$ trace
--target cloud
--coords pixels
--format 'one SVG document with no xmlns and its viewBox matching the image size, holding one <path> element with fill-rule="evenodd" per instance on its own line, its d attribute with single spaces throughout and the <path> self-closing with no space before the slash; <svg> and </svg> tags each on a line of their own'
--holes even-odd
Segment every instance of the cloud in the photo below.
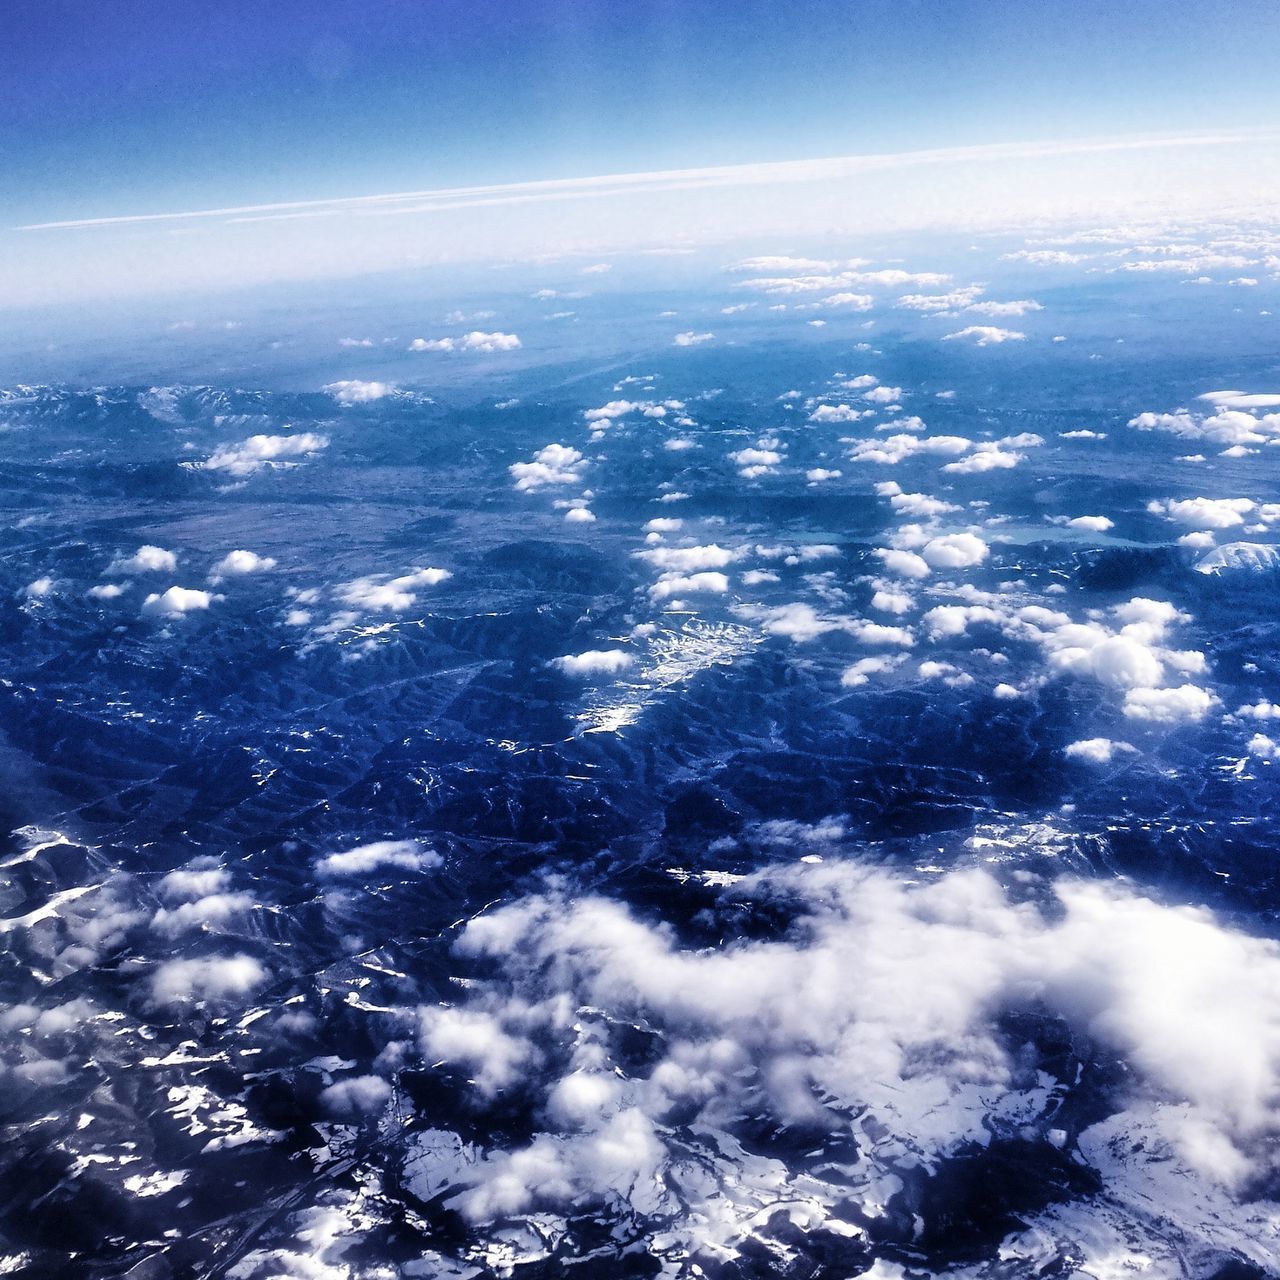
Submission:
<svg viewBox="0 0 1280 1280">
<path fill-rule="evenodd" d="M 248 575 L 272 570 L 277 564 L 275 558 L 261 556 L 251 550 L 237 549 L 228 553 L 211 571 L 211 580 L 216 582 L 226 577 Z"/>
<path fill-rule="evenodd" d="M 1114 527 L 1114 522 L 1105 516 L 1080 516 L 1066 520 L 1066 526 L 1075 529 L 1092 532 L 1106 532 Z"/>
<path fill-rule="evenodd" d="M 908 272 L 895 267 L 873 271 L 847 270 L 838 272 L 781 274 L 757 277 L 739 282 L 736 287 L 760 291 L 773 296 L 803 295 L 818 292 L 844 294 L 853 287 L 901 287 L 905 285 L 931 286 L 943 284 L 950 279 L 948 275 L 930 272 Z"/>
<path fill-rule="evenodd" d="M 913 579 L 922 579 L 930 576 L 930 565 L 919 555 L 911 550 L 878 548 L 874 554 L 881 559 L 888 570 L 901 576 Z"/>
<path fill-rule="evenodd" d="M 230 874 L 226 867 L 212 858 L 197 858 L 186 867 L 169 873 L 162 878 L 158 886 L 158 894 L 168 902 L 187 901 L 224 892 L 230 884 Z"/>
<path fill-rule="evenodd" d="M 904 394 L 902 387 L 882 385 L 873 387 L 863 393 L 862 398 L 870 403 L 887 405 L 899 403 Z"/>
<path fill-rule="evenodd" d="M 1018 331 L 992 326 L 972 325 L 943 336 L 942 341 L 957 340 L 968 340 L 980 347 L 999 344 L 1010 341 L 1024 341 L 1027 335 Z"/>
<path fill-rule="evenodd" d="M 591 650 L 575 655 L 567 655 L 553 660 L 552 665 L 567 675 L 578 677 L 588 677 L 599 674 L 616 674 L 634 664 L 634 655 L 622 650 Z"/>
<path fill-rule="evenodd" d="M 407 574 L 392 578 L 382 575 L 370 575 L 339 585 L 334 592 L 339 600 L 354 607 L 377 611 L 401 612 L 415 605 L 417 589 L 438 585 L 453 577 L 450 571 L 435 567 L 416 568 Z"/>
<path fill-rule="evenodd" d="M 663 571 L 689 572 L 699 570 L 724 568 L 740 557 L 742 552 L 715 544 L 680 548 L 660 547 L 635 553 L 638 558 Z"/>
<path fill-rule="evenodd" d="M 820 300 L 820 306 L 863 312 L 871 309 L 874 300 L 871 294 L 844 291 L 832 294 Z"/>
<path fill-rule="evenodd" d="M 440 866 L 443 860 L 437 852 L 423 847 L 414 840 L 384 840 L 357 846 L 345 851 L 332 853 L 320 858 L 315 865 L 316 874 L 324 878 L 337 878 L 362 875 L 375 871 L 390 869 L 414 872 Z"/>
<path fill-rule="evenodd" d="M 906 493 L 898 492 L 890 495 L 890 504 L 895 513 L 915 519 L 928 519 L 959 510 L 956 505 L 923 493 Z"/>
<path fill-rule="evenodd" d="M 320 1105 L 332 1116 L 340 1120 L 353 1120 L 361 1117 L 380 1113 L 390 1100 L 393 1092 L 389 1083 L 380 1077 L 372 1075 L 363 1075 L 346 1078 L 326 1087 L 320 1094 Z"/>
<path fill-rule="evenodd" d="M 714 333 L 704 332 L 684 331 L 676 335 L 674 339 L 674 345 L 681 347 L 689 347 L 712 341 L 715 337 Z"/>
<path fill-rule="evenodd" d="M 492 1096 L 517 1080 L 525 1063 L 535 1056 L 533 1048 L 520 1036 L 507 1033 L 498 1018 L 481 1009 L 471 1010 L 441 1006 L 419 1009 L 418 1039 L 421 1051 L 428 1062 L 441 1061 L 462 1066 L 469 1070 L 474 1087 L 484 1096 Z"/>
<path fill-rule="evenodd" d="M 775 449 L 769 448 L 749 447 L 727 454 L 729 460 L 739 467 L 739 474 L 745 478 L 752 479 L 771 472 L 783 460 L 781 454 Z"/>
<path fill-rule="evenodd" d="M 216 597 L 203 590 L 172 586 L 162 593 L 152 593 L 147 596 L 142 606 L 142 613 L 146 616 L 165 618 L 177 618 L 191 612 L 207 610 Z"/>
<path fill-rule="evenodd" d="M 984 168 L 998 161 L 1096 155 L 1132 151 L 1163 152 L 1186 148 L 1216 148 L 1250 139 L 1246 131 L 1205 131 L 1175 135 L 988 144 L 912 151 L 623 174 L 401 192 L 167 212 L 50 221 L 18 227 L 22 231 L 89 228 L 206 219 L 294 219 L 349 212 L 389 216 L 492 205 L 508 206 L 587 197 L 612 196 L 626 201 L 645 189 L 663 191 L 799 184 L 857 178 L 868 173 L 970 163 Z M 756 270 L 832 270 L 840 263 L 800 259 L 767 257 L 745 260 L 764 264 Z M 1052 250 L 1018 250 L 1005 257 L 1043 264 L 1084 261 L 1086 257 Z"/>
<path fill-rule="evenodd" d="M 1025 456 L 1018 452 L 1007 452 L 994 445 L 979 445 L 971 455 L 963 459 L 943 466 L 942 472 L 957 474 L 976 474 L 998 469 L 1011 469 L 1017 466 Z"/>
<path fill-rule="evenodd" d="M 809 421 L 821 423 L 842 423 L 853 422 L 874 416 L 874 410 L 866 409 L 856 409 L 847 404 L 825 405 L 817 406 L 809 416 Z"/>
<path fill-rule="evenodd" d="M 788 273 L 804 273 L 823 272 L 832 270 L 840 264 L 834 261 L 775 255 L 767 255 L 748 258 L 731 265 L 728 270 L 743 273 L 773 272 Z"/>
<path fill-rule="evenodd" d="M 973 447 L 973 442 L 967 438 L 951 436 L 923 436 L 901 433 L 855 443 L 849 455 L 853 461 L 892 465 L 918 455 L 930 455 L 953 456 L 966 452 Z"/>
<path fill-rule="evenodd" d="M 391 384 L 374 381 L 345 380 L 327 384 L 324 389 L 341 403 L 346 405 L 372 402 L 392 394 L 395 389 Z"/>
<path fill-rule="evenodd" d="M 868 683 L 872 675 L 889 673 L 904 661 L 906 655 L 878 655 L 860 659 L 849 666 L 842 672 L 841 681 L 842 687 L 860 687 Z"/>
<path fill-rule="evenodd" d="M 1064 754 L 1069 758 L 1083 760 L 1091 763 L 1102 764 L 1110 763 L 1117 752 L 1135 752 L 1134 748 L 1126 743 L 1122 743 L 1099 737 L 1071 742 L 1065 747 Z"/>
<path fill-rule="evenodd" d="M 1215 701 L 1213 695 L 1203 688 L 1189 684 L 1170 689 L 1142 688 L 1131 689 L 1125 696 L 1123 711 L 1126 716 L 1151 723 L 1169 725 L 1202 719 Z"/>
<path fill-rule="evenodd" d="M 656 601 L 693 593 L 712 593 L 721 594 L 727 592 L 729 584 L 727 576 L 719 572 L 701 572 L 688 575 L 682 575 L 678 573 L 664 574 L 656 584 L 649 589 L 649 596 Z"/>
<path fill-rule="evenodd" d="M 610 421 L 643 409 L 652 402 L 621 399 L 607 402 L 605 405 L 583 411 L 583 416 L 588 422 L 597 423 L 603 421 Z"/>
<path fill-rule="evenodd" d="M 287 460 L 308 456 L 328 447 L 329 440 L 322 435 L 306 432 L 290 436 L 255 435 L 240 443 L 221 446 L 199 466 L 209 471 L 224 471 L 233 476 L 244 477 L 268 467 L 280 467 L 294 465 Z"/>
<path fill-rule="evenodd" d="M 468 333 L 459 338 L 447 337 L 436 339 L 415 338 L 409 345 L 410 352 L 438 352 L 473 351 L 487 353 L 516 350 L 522 345 L 518 335 L 501 332 L 488 333 L 476 330 Z"/>
<path fill-rule="evenodd" d="M 553 443 L 546 446 L 536 453 L 532 461 L 512 464 L 508 469 L 516 483 L 515 488 L 520 491 L 535 491 L 546 486 L 575 485 L 580 483 L 587 463 L 583 455 L 577 450 L 565 445 Z"/>
<path fill-rule="evenodd" d="M 1202 393 L 1196 398 L 1218 406 L 1234 409 L 1280 407 L 1280 394 L 1272 393 L 1247 393 L 1236 390 L 1220 390 Z"/>
<path fill-rule="evenodd" d="M 460 341 L 461 348 L 469 351 L 492 352 L 517 350 L 522 346 L 518 336 L 512 333 L 472 331 L 466 334 Z"/>
<path fill-rule="evenodd" d="M 176 906 L 161 908 L 152 918 L 152 928 L 161 935 L 173 939 L 193 929 L 224 925 L 228 921 L 243 915 L 255 905 L 253 897 L 246 892 L 228 893 L 220 892 L 183 902 Z"/>
<path fill-rule="evenodd" d="M 807 642 L 832 631 L 848 629 L 850 623 L 845 619 L 821 615 L 810 605 L 803 603 L 794 603 L 779 606 L 765 607 L 750 605 L 739 606 L 734 610 L 738 616 L 758 621 L 766 634 L 782 636 L 802 643 Z"/>
<path fill-rule="evenodd" d="M 880 624 L 871 622 L 860 621 L 853 624 L 850 629 L 852 634 L 864 644 L 875 646 L 909 648 L 913 647 L 915 642 L 914 636 L 910 628 Z"/>
<path fill-rule="evenodd" d="M 177 555 L 173 552 L 151 544 L 144 544 L 131 556 L 119 558 L 113 561 L 107 572 L 112 573 L 173 572 L 177 570 Z"/>
<path fill-rule="evenodd" d="M 910 294 L 899 297 L 895 304 L 896 308 L 934 314 L 951 313 L 968 307 L 985 290 L 980 286 L 974 285 L 958 288 L 943 294 L 928 295 L 920 294 Z"/>
<path fill-rule="evenodd" d="M 468 1078 L 475 1105 L 482 1107 L 518 1087 L 541 1126 L 525 1136 L 494 1136 L 438 1190 L 476 1226 L 532 1211 L 578 1213 L 596 1203 L 661 1220 L 686 1249 L 715 1251 L 745 1236 L 760 1213 L 801 1196 L 812 1228 L 848 1193 L 848 1180 L 820 1167 L 795 1169 L 780 1159 L 724 1164 L 716 1153 L 734 1149 L 744 1115 L 773 1128 L 845 1134 L 855 1114 L 858 1169 L 868 1188 L 897 1169 L 905 1149 L 926 1173 L 942 1158 L 1009 1130 L 1049 1150 L 1069 1074 L 1061 1083 L 1018 1066 L 1023 1037 L 1008 1037 L 1005 1015 L 1032 1008 L 1125 1069 L 1082 1120 L 1081 1147 L 1094 1146 L 1091 1122 L 1110 1134 L 1138 1124 L 1153 1100 L 1184 1120 L 1163 1129 L 1162 1158 L 1230 1191 L 1275 1168 L 1280 1065 L 1280 946 L 1232 930 L 1201 909 L 1164 906 L 1115 884 L 1062 880 L 1039 903 L 1009 896 L 985 870 L 964 870 L 926 878 L 832 859 L 772 867 L 724 889 L 714 944 L 684 945 L 673 928 L 605 899 L 548 893 L 517 901 L 469 921 L 456 947 L 462 959 L 484 963 L 487 978 L 469 985 L 463 1006 L 420 1010 L 420 1050 Z M 1103 1173 L 1123 1195 L 1127 1173 L 1144 1168 L 1143 1144 L 1113 1140 Z M 790 925 L 764 940 L 729 923 L 781 909 Z M 647 1053 L 627 1052 L 615 1028 L 644 1027 Z"/>
<path fill-rule="evenodd" d="M 151 1003 L 158 1007 L 174 1007 L 197 1002 L 219 1003 L 233 1001 L 252 993 L 266 983 L 269 976 L 261 964 L 251 956 L 240 954 L 227 957 L 212 957 L 174 960 L 161 964 L 152 976 L 150 984 Z"/>
<path fill-rule="evenodd" d="M 937 537 L 926 542 L 919 554 L 927 564 L 935 568 L 963 568 L 976 566 L 986 560 L 989 550 L 987 544 L 975 534 L 965 532 Z"/>
<path fill-rule="evenodd" d="M 1280 705 L 1264 698 L 1253 704 L 1245 704 L 1237 708 L 1235 715 L 1241 718 L 1263 720 L 1280 718 Z"/>
<path fill-rule="evenodd" d="M 994 301 L 983 301 L 971 303 L 963 309 L 969 313 L 980 314 L 992 317 L 1015 317 L 1044 310 L 1042 304 L 1033 300 L 1022 299 L 1002 302 Z"/>
<path fill-rule="evenodd" d="M 1257 416 L 1237 408 L 1222 408 L 1217 412 L 1207 416 L 1182 410 L 1172 413 L 1143 412 L 1130 419 L 1127 424 L 1132 429 L 1147 432 L 1161 432 L 1185 439 L 1208 442 L 1230 447 L 1263 444 L 1280 436 L 1280 412 Z M 1269 401 L 1269 397 L 1238 397 L 1236 401 Z M 1208 393 L 1229 396 L 1222 403 L 1231 404 L 1230 393 Z"/>
<path fill-rule="evenodd" d="M 1002 255 L 1002 260 L 1015 261 L 1023 261 L 1031 264 L 1045 266 L 1060 266 L 1073 265 L 1087 261 L 1093 255 L 1072 253 L 1060 250 L 1032 250 L 1022 249 Z"/>
<path fill-rule="evenodd" d="M 1255 511 L 1256 504 L 1251 500 L 1244 498 L 1230 498 L 1210 499 L 1202 496 L 1183 500 L 1153 500 L 1147 504 L 1147 511 L 1198 530 L 1231 528 L 1243 525 L 1245 516 Z"/>
</svg>

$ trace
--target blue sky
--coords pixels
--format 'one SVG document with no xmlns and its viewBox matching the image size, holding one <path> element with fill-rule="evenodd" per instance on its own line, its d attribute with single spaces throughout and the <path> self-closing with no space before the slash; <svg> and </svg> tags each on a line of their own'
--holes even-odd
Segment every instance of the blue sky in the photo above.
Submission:
<svg viewBox="0 0 1280 1280">
<path fill-rule="evenodd" d="M 1029 3 L 1025 0 L 867 0 L 842 3 L 679 0 L 368 0 L 225 0 L 207 5 L 135 0 L 93 6 L 81 0 L 10 1 L 0 19 L 0 125 L 5 139 L 8 213 L 22 221 L 158 210 L 170 204 L 231 204 L 437 186 L 1040 138 L 1275 122 L 1279 97 L 1272 75 L 1280 48 L 1280 8 L 1267 3 Z"/>
<path fill-rule="evenodd" d="M 1026 0 L 718 0 L 282 0 L 199 4 L 152 0 L 10 0 L 0 12 L 0 155 L 6 174 L 0 216 L 7 225 L 611 173 L 1122 134 L 1267 126 L 1280 122 L 1274 72 L 1280 50 L 1280 8 L 1271 0 L 1170 4 L 1165 0 L 1033 2 Z M 92 254 L 88 244 L 63 247 L 63 255 Z"/>
</svg>

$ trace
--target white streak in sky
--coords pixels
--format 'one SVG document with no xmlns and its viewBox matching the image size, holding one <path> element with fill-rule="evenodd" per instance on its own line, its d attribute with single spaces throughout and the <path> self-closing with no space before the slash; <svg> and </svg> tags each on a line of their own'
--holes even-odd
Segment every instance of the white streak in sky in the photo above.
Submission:
<svg viewBox="0 0 1280 1280">
<path fill-rule="evenodd" d="M 529 204 L 588 197 L 617 197 L 643 190 L 669 191 L 827 181 L 875 172 L 939 165 L 1025 160 L 1114 152 L 1224 146 L 1280 137 L 1279 130 L 1241 130 L 1047 142 L 1007 143 L 828 158 L 521 182 L 159 213 L 137 214 L 35 223 L 14 228 L 20 231 L 67 230 L 198 219 L 220 219 L 233 222 L 332 217 L 347 214 L 370 216 L 429 213 L 491 205 Z"/>
</svg>

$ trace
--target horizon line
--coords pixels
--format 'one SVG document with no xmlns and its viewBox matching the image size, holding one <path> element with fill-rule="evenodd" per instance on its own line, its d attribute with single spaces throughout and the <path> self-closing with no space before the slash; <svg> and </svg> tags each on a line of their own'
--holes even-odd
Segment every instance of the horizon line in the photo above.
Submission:
<svg viewBox="0 0 1280 1280">
<path fill-rule="evenodd" d="M 387 215 L 425 213 L 474 204 L 539 202 L 585 195 L 608 196 L 646 188 L 675 189 L 816 181 L 887 169 L 979 160 L 1036 159 L 1068 155 L 1165 148 L 1223 145 L 1280 137 L 1280 128 L 1263 127 L 1186 133 L 1106 136 L 1047 142 L 992 143 L 799 160 L 761 162 L 428 189 L 154 213 L 117 215 L 30 223 L 11 228 L 21 232 L 86 229 L 176 221 L 223 218 L 230 222 L 278 220 L 349 213 Z"/>
</svg>

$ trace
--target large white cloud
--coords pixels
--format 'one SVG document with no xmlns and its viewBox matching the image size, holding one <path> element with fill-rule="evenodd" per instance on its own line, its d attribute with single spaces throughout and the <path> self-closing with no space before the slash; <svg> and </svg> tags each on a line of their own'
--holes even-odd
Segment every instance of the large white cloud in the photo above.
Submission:
<svg viewBox="0 0 1280 1280">
<path fill-rule="evenodd" d="M 163 618 L 179 618 L 189 613 L 207 610 L 216 597 L 203 590 L 171 586 L 162 593 L 152 593 L 147 596 L 142 606 L 142 613 L 147 616 Z"/>
<path fill-rule="evenodd" d="M 439 584 L 452 578 L 450 571 L 435 567 L 416 568 L 407 574 L 394 577 L 383 575 L 373 575 L 360 578 L 341 584 L 334 589 L 334 593 L 342 602 L 359 609 L 389 612 L 401 612 L 415 605 L 418 590 Z"/>
<path fill-rule="evenodd" d="M 741 552 L 735 549 L 726 548 L 714 543 L 679 548 L 659 547 L 635 553 L 638 558 L 663 571 L 689 572 L 707 569 L 722 569 L 740 557 Z"/>
<path fill-rule="evenodd" d="M 172 960 L 161 964 L 152 975 L 150 986 L 151 1001 L 155 1006 L 172 1007 L 195 1002 L 234 1002 L 252 993 L 266 983 L 269 975 L 260 962 L 248 955 L 241 954 L 224 957 L 210 957 Z"/>
<path fill-rule="evenodd" d="M 611 675 L 616 674 L 634 664 L 634 655 L 624 650 L 589 650 L 575 655 L 568 655 L 555 659 L 552 664 L 567 675 L 588 678 L 595 675 Z"/>
<path fill-rule="evenodd" d="M 1173 413 L 1144 412 L 1129 420 L 1128 426 L 1137 430 L 1162 432 L 1186 439 L 1206 441 L 1225 446 L 1266 443 L 1280 435 L 1280 412 L 1258 417 L 1234 408 L 1224 408 L 1211 415 L 1194 414 L 1183 409 Z"/>
<path fill-rule="evenodd" d="M 250 550 L 238 549 L 230 552 L 214 566 L 210 576 L 213 581 L 219 581 L 225 577 L 242 576 L 268 571 L 276 567 L 275 558 L 262 556 Z"/>
<path fill-rule="evenodd" d="M 1200 720 L 1205 716 L 1215 701 L 1214 696 L 1207 690 L 1189 683 L 1173 688 L 1133 688 L 1126 694 L 1123 709 L 1125 715 L 1131 718 L 1153 723 L 1168 725 Z"/>
<path fill-rule="evenodd" d="M 517 490 L 532 491 L 549 486 L 575 485 L 581 482 L 583 472 L 587 464 L 583 455 L 576 449 L 554 442 L 540 449 L 531 461 L 512 464 L 508 469 L 515 481 Z"/>
<path fill-rule="evenodd" d="M 1247 516 L 1255 511 L 1257 504 L 1246 498 L 1217 498 L 1195 497 L 1187 499 L 1154 500 L 1148 503 L 1148 511 L 1197 530 L 1222 529 L 1237 527 L 1243 524 Z"/>
<path fill-rule="evenodd" d="M 891 465 L 918 455 L 955 456 L 964 453 L 973 447 L 973 442 L 967 438 L 943 435 L 929 436 L 901 433 L 855 443 L 850 452 L 850 458 L 855 461 Z"/>
<path fill-rule="evenodd" d="M 392 394 L 395 389 L 391 384 L 375 381 L 343 380 L 326 385 L 324 389 L 342 404 L 359 404 L 373 402 Z"/>
<path fill-rule="evenodd" d="M 174 552 L 152 544 L 143 544 L 131 556 L 118 558 L 109 567 L 108 573 L 174 572 L 177 568 L 177 557 Z"/>
<path fill-rule="evenodd" d="M 726 892 L 732 900 L 785 902 L 791 925 L 783 937 L 728 939 L 710 947 L 682 946 L 673 931 L 602 898 L 568 899 L 554 892 L 515 903 L 470 921 L 457 949 L 492 966 L 490 980 L 472 987 L 463 1008 L 432 1006 L 420 1011 L 421 1052 L 465 1072 L 481 1104 L 515 1086 L 532 1093 L 543 1128 L 529 1139 L 499 1140 L 454 1169 L 446 1200 L 474 1224 L 604 1202 L 661 1217 L 689 1249 L 741 1237 L 756 1214 L 809 1187 L 805 1202 L 814 1224 L 850 1189 L 846 1176 L 828 1200 L 820 1173 L 800 1174 L 772 1161 L 766 1188 L 749 1162 L 734 1161 L 726 1182 L 712 1153 L 728 1146 L 744 1114 L 851 1135 L 864 1195 L 907 1153 L 927 1171 L 942 1156 L 1016 1121 L 1028 1139 L 1050 1142 L 1056 1097 L 1051 1081 L 1021 1072 L 1000 1023 L 1004 1012 L 1037 1008 L 1128 1064 L 1127 1085 L 1111 1096 L 1107 1133 L 1142 1124 L 1150 1101 L 1178 1108 L 1182 1122 L 1165 1126 L 1168 1158 L 1229 1193 L 1275 1168 L 1280 1086 L 1280 946 L 1230 930 L 1202 910 L 1163 906 L 1116 885 L 1063 881 L 1045 908 L 1013 900 L 983 871 L 962 871 L 924 881 L 838 860 L 759 872 Z M 643 1058 L 625 1055 L 613 1029 L 643 1025 L 651 1048 Z M 1128 1149 L 1118 1144 L 1109 1177 L 1124 1178 Z"/>
<path fill-rule="evenodd" d="M 316 433 L 305 432 L 288 436 L 258 434 L 238 443 L 221 446 L 200 465 L 206 470 L 221 471 L 236 477 L 248 476 L 267 467 L 280 467 L 292 465 L 291 460 L 308 456 L 326 448 L 329 442 L 327 438 Z"/>
<path fill-rule="evenodd" d="M 976 447 L 974 452 L 958 461 L 943 466 L 942 471 L 947 473 L 962 474 L 978 474 L 993 470 L 1014 468 L 1023 460 L 1024 455 L 1018 452 L 1005 451 L 994 445 L 981 445 Z"/>
<path fill-rule="evenodd" d="M 440 855 L 412 840 L 382 840 L 325 855 L 316 862 L 315 869 L 318 875 L 328 878 L 357 876 L 386 869 L 417 871 L 437 866 L 443 862 Z"/>
<path fill-rule="evenodd" d="M 688 574 L 676 572 L 665 573 L 649 590 L 650 597 L 655 601 L 669 599 L 687 594 L 709 593 L 722 594 L 728 591 L 729 583 L 727 576 L 721 572 L 707 571 Z"/>
<path fill-rule="evenodd" d="M 964 532 L 931 538 L 919 552 L 926 563 L 935 568 L 962 568 L 976 566 L 987 558 L 989 551 L 987 544 L 975 534 Z"/>
</svg>

